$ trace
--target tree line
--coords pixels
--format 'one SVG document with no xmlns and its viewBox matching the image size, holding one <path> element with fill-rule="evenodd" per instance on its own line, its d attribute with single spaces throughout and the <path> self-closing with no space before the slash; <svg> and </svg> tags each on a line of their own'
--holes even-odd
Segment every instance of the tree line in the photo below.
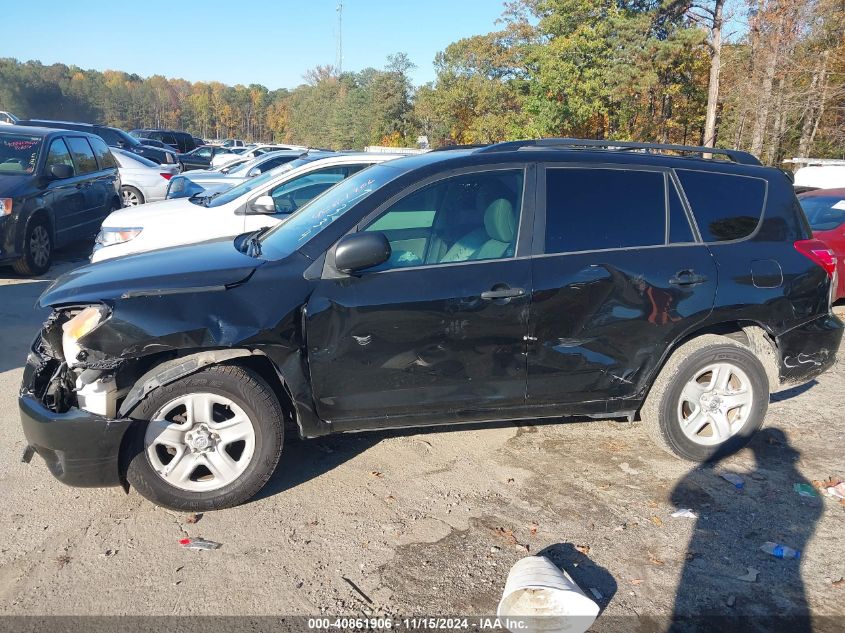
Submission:
<svg viewBox="0 0 845 633">
<path fill-rule="evenodd" d="M 302 86 L 271 91 L 259 84 L 229 86 L 216 82 L 190 82 L 156 75 L 146 78 L 117 71 L 98 72 L 65 65 L 0 59 L 0 107 L 26 117 L 96 121 L 124 128 L 161 127 L 184 129 L 205 138 L 239 137 L 249 140 L 274 140 L 328 148 L 361 148 L 367 145 L 413 146 L 422 134 L 437 146 L 552 136 L 569 136 L 745 148 L 771 164 L 792 156 L 845 157 L 845 0 L 515 0 L 506 4 L 496 31 L 459 40 L 435 56 L 436 80 L 415 88 L 408 75 L 413 66 L 403 52 L 389 57 L 384 68 L 340 73 L 330 65 L 307 71 Z"/>
</svg>

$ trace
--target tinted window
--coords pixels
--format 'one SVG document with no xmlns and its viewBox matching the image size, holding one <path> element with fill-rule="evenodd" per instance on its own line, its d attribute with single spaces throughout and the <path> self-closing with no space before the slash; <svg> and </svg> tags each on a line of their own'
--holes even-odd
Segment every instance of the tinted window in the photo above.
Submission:
<svg viewBox="0 0 845 633">
<path fill-rule="evenodd" d="M 547 169 L 547 209 L 545 239 L 545 253 L 557 253 L 665 244 L 666 204 L 664 174 L 659 172 L 613 169 L 579 169 Z"/>
<path fill-rule="evenodd" d="M 81 137 L 67 137 L 66 140 L 75 164 L 77 174 L 83 174 L 97 171 L 98 167 L 91 147 L 86 139 Z"/>
<path fill-rule="evenodd" d="M 293 160 L 296 156 L 283 156 L 269 159 L 257 166 L 258 173 L 262 173 L 279 166 L 280 165 L 287 163 Z"/>
<path fill-rule="evenodd" d="M 208 159 L 209 158 L 211 158 L 213 151 L 211 148 L 201 148 L 195 151 L 197 156 Z"/>
<path fill-rule="evenodd" d="M 673 183 L 669 183 L 668 189 L 670 226 L 669 235 L 671 243 L 685 243 L 694 241 L 694 237 L 681 201 L 675 186 Z"/>
<path fill-rule="evenodd" d="M 725 241 L 744 238 L 754 232 L 762 214 L 766 191 L 766 182 L 758 178 L 687 170 L 676 170 L 691 207 L 703 239 L 707 242 Z"/>
<path fill-rule="evenodd" d="M 365 230 L 382 232 L 391 244 L 392 253 L 390 259 L 380 266 L 378 270 L 434 264 L 442 264 L 514 257 L 521 211 L 523 184 L 523 170 L 502 170 L 463 175 L 438 181 L 411 194 L 395 203 L 371 223 Z"/>
<path fill-rule="evenodd" d="M 826 231 L 834 229 L 840 226 L 845 220 L 845 196 L 809 196 L 800 199 L 800 203 L 812 229 L 816 231 Z"/>
<path fill-rule="evenodd" d="M 117 167 L 115 160 L 104 141 L 99 138 L 91 138 L 89 140 L 101 169 L 113 168 Z"/>
<path fill-rule="evenodd" d="M 61 138 L 54 140 L 50 146 L 45 166 L 45 171 L 49 173 L 50 168 L 55 165 L 66 165 L 74 168 L 73 162 L 66 144 Z"/>
</svg>

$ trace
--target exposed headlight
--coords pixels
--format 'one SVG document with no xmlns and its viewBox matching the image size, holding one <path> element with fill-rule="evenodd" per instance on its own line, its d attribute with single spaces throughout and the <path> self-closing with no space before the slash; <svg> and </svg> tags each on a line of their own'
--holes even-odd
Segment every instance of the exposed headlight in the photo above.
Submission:
<svg viewBox="0 0 845 633">
<path fill-rule="evenodd" d="M 10 198 L 0 198 L 0 216 L 11 215 L 13 206 L 13 200 Z"/>
<path fill-rule="evenodd" d="M 105 318 L 107 313 L 105 308 L 101 306 L 92 306 L 84 309 L 62 325 L 62 346 L 65 359 L 69 367 L 75 366 L 82 348 L 78 345 L 78 340 L 93 331 Z"/>
<path fill-rule="evenodd" d="M 114 245 L 130 241 L 138 236 L 142 232 L 142 228 L 138 227 L 114 228 L 108 227 L 103 227 L 98 234 L 95 240 L 95 245 L 102 247 Z"/>
</svg>

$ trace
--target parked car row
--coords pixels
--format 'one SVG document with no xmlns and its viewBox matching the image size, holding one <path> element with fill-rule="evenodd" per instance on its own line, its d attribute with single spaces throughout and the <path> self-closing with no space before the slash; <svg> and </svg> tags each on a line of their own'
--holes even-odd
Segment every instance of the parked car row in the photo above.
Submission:
<svg viewBox="0 0 845 633">
<path fill-rule="evenodd" d="M 130 485 L 160 506 L 197 512 L 239 504 L 261 489 L 281 460 L 284 434 L 292 430 L 304 438 L 369 429 L 566 416 L 640 418 L 656 445 L 683 459 L 710 463 L 743 448 L 764 421 L 770 392 L 811 379 L 834 364 L 844 325 L 831 313 L 838 263 L 828 246 L 814 237 L 785 174 L 738 150 L 545 138 L 401 157 L 379 154 L 307 154 L 220 192 L 138 206 L 113 213 L 104 221 L 93 262 L 55 281 L 39 300 L 52 310 L 28 357 L 19 403 L 26 440 L 57 478 L 71 485 Z M 35 146 L 53 138 L 12 138 L 4 150 L 13 171 L 43 174 L 45 154 Z M 820 231 L 837 222 L 838 202 L 825 200 L 815 221 Z"/>
</svg>

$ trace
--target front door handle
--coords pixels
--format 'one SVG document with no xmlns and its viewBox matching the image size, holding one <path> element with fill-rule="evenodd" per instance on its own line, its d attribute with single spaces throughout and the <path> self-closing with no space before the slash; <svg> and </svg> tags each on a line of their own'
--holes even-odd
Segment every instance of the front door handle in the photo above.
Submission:
<svg viewBox="0 0 845 633">
<path fill-rule="evenodd" d="M 523 296 L 525 293 L 524 289 L 520 288 L 498 287 L 493 287 L 495 288 L 481 293 L 481 298 L 487 300 L 508 299 Z"/>
<path fill-rule="evenodd" d="M 678 272 L 668 280 L 671 285 L 686 286 L 698 285 L 707 281 L 707 277 L 706 276 L 695 273 L 695 271 L 690 269 L 691 270 L 683 270 Z"/>
</svg>

